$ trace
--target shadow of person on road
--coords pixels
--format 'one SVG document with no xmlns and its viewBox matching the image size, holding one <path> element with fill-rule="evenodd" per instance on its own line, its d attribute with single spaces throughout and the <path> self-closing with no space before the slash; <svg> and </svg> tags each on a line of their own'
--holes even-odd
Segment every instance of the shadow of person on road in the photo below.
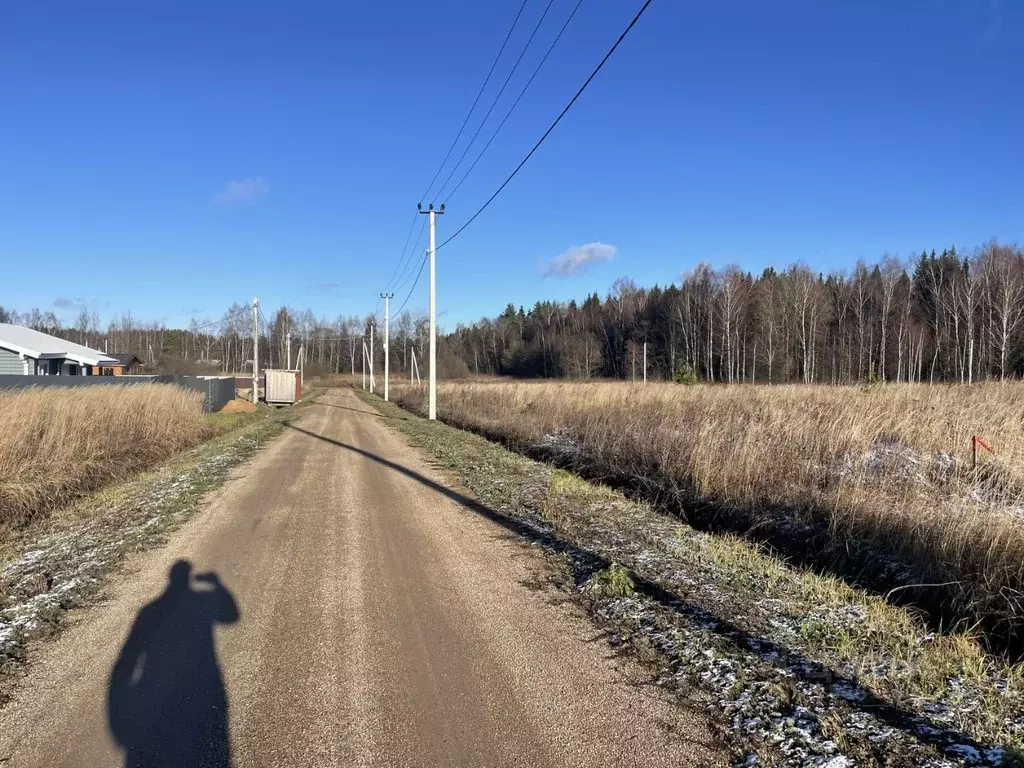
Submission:
<svg viewBox="0 0 1024 768">
<path fill-rule="evenodd" d="M 161 595 L 141 609 L 111 673 L 107 702 L 109 727 L 115 740 L 125 750 L 125 768 L 179 768 L 186 766 L 229 768 L 231 764 L 227 693 L 216 654 L 214 625 L 236 623 L 241 615 L 234 598 L 215 573 L 192 574 L 192 563 L 180 559 L 170 568 L 168 585 Z"/>
</svg>

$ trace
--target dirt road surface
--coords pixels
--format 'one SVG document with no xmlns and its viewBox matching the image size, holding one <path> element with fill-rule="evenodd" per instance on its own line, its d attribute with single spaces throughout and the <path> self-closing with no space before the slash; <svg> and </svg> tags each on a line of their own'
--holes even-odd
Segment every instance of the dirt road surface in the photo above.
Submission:
<svg viewBox="0 0 1024 768">
<path fill-rule="evenodd" d="M 165 548 L 142 555 L 112 584 L 104 604 L 76 614 L 73 627 L 38 651 L 27 678 L 0 714 L 0 764 L 3 768 L 266 766 L 697 766 L 715 764 L 717 755 L 702 717 L 672 704 L 626 661 L 613 657 L 595 629 L 573 608 L 527 586 L 540 558 L 464 503 L 466 499 L 350 391 L 333 390 L 306 411 L 293 427 L 210 498 L 206 509 L 173 535 Z"/>
</svg>

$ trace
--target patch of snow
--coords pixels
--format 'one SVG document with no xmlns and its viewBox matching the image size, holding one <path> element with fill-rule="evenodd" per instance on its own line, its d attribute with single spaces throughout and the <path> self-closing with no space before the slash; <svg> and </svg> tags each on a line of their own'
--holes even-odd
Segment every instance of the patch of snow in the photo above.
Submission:
<svg viewBox="0 0 1024 768">
<path fill-rule="evenodd" d="M 2 571 L 0 571 L 0 578 L 3 578 L 12 573 L 26 569 L 39 562 L 47 553 L 47 549 L 38 549 L 24 553 L 21 558 L 8 566 Z"/>
<path fill-rule="evenodd" d="M 849 702 L 860 702 L 867 698 L 868 694 L 865 690 L 844 681 L 840 681 L 832 684 L 830 691 L 836 696 Z"/>
<path fill-rule="evenodd" d="M 961 755 L 972 765 L 981 763 L 983 758 L 981 752 L 973 746 L 960 744 L 955 744 L 948 747 L 949 751 Z"/>
</svg>

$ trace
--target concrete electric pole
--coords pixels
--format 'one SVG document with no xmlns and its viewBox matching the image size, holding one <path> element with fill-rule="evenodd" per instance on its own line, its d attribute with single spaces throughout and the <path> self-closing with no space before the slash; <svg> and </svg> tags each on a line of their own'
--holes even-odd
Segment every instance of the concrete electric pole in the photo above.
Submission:
<svg viewBox="0 0 1024 768">
<path fill-rule="evenodd" d="M 259 300 L 256 296 L 253 301 L 253 315 L 254 319 L 253 334 L 253 342 L 254 346 L 253 355 L 253 381 L 252 404 L 258 404 L 258 364 L 259 328 Z"/>
<path fill-rule="evenodd" d="M 291 370 L 291 334 L 290 329 L 286 334 L 286 343 L 287 359 L 286 370 Z"/>
<path fill-rule="evenodd" d="M 428 215 L 429 233 L 429 361 L 429 397 L 428 420 L 436 420 L 436 394 L 437 376 L 436 345 L 436 317 L 435 294 L 435 253 L 436 249 L 435 228 L 436 215 L 442 215 L 446 206 L 442 203 L 439 210 L 435 210 L 431 202 L 427 211 L 422 211 L 422 205 L 418 203 L 418 211 Z"/>
<path fill-rule="evenodd" d="M 370 336 L 369 359 L 369 390 L 371 394 L 373 394 L 375 385 L 374 376 L 374 366 L 375 362 L 374 353 L 374 338 L 375 318 L 370 324 Z"/>
<path fill-rule="evenodd" d="M 385 335 L 383 340 L 384 362 L 384 400 L 389 401 L 389 344 L 390 340 L 389 327 L 389 301 L 395 295 L 392 293 L 381 293 L 380 296 L 384 299 L 385 305 Z"/>
</svg>

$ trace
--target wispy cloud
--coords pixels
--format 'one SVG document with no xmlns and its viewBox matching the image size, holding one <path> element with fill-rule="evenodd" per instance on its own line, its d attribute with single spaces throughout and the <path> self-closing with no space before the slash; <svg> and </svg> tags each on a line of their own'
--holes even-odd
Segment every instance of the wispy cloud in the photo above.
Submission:
<svg viewBox="0 0 1024 768">
<path fill-rule="evenodd" d="M 312 292 L 325 293 L 334 291 L 341 287 L 339 282 L 325 282 L 310 286 L 309 291 Z"/>
<path fill-rule="evenodd" d="M 54 308 L 64 310 L 72 310 L 76 312 L 80 312 L 84 309 L 88 310 L 88 305 L 85 299 L 77 297 L 58 297 L 53 302 Z"/>
<path fill-rule="evenodd" d="M 220 205 L 246 205 L 251 204 L 267 196 L 270 190 L 269 184 L 260 177 L 249 177 L 241 180 L 232 180 L 228 182 L 223 190 L 214 196 L 213 203 Z"/>
<path fill-rule="evenodd" d="M 996 42 L 1002 33 L 1003 29 L 1003 15 L 1001 11 L 999 0 L 990 0 L 989 8 L 988 21 L 978 40 L 980 47 L 986 48 Z"/>
<path fill-rule="evenodd" d="M 564 252 L 556 256 L 546 263 L 541 264 L 541 272 L 546 276 L 562 276 L 566 277 L 575 276 L 582 273 L 588 265 L 594 262 L 611 260 L 618 253 L 615 246 L 598 242 L 593 242 L 579 246 L 573 246 Z"/>
</svg>

